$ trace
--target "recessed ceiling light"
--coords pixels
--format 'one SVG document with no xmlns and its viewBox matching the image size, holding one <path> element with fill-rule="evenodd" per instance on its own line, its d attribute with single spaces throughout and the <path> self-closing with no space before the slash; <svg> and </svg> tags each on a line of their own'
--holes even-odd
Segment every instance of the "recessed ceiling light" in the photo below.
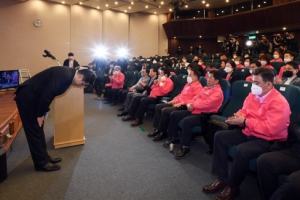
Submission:
<svg viewBox="0 0 300 200">
<path fill-rule="evenodd" d="M 82 5 L 82 2 L 79 2 L 80 5 Z"/>
<path fill-rule="evenodd" d="M 188 8 L 188 5 L 185 5 L 185 8 Z"/>
<path fill-rule="evenodd" d="M 118 3 L 119 2 L 115 2 L 116 6 Z"/>
<path fill-rule="evenodd" d="M 206 4 L 206 7 L 209 7 L 209 4 Z"/>
<path fill-rule="evenodd" d="M 193 17 L 194 19 L 196 18 L 194 17 Z"/>
<path fill-rule="evenodd" d="M 108 7 L 110 5 L 107 4 L 104 6 Z"/>
<path fill-rule="evenodd" d="M 98 9 L 100 9 L 99 5 L 97 8 Z"/>
<path fill-rule="evenodd" d="M 131 2 L 131 4 L 134 4 L 134 2 Z"/>
<path fill-rule="evenodd" d="M 169 11 L 172 11 L 172 9 L 169 9 Z"/>
<path fill-rule="evenodd" d="M 266 4 L 266 1 L 262 2 L 265 4 Z"/>
<path fill-rule="evenodd" d="M 226 3 L 230 2 L 228 1 L 230 0 L 226 0 Z"/>
<path fill-rule="evenodd" d="M 123 11 L 126 13 L 127 11 L 128 10 Z"/>
<path fill-rule="evenodd" d="M 219 15 L 218 12 L 217 15 Z"/>
<path fill-rule="evenodd" d="M 156 12 L 153 13 L 156 14 Z"/>
<path fill-rule="evenodd" d="M 257 6 L 260 7 L 260 5 Z"/>
<path fill-rule="evenodd" d="M 286 30 L 286 27 L 283 27 L 283 30 Z"/>
<path fill-rule="evenodd" d="M 256 33 L 259 33 L 259 31 L 256 31 Z"/>
<path fill-rule="evenodd" d="M 236 9 L 236 12 L 238 12 L 238 9 Z"/>
<path fill-rule="evenodd" d="M 161 2 L 162 6 L 164 3 L 165 2 Z"/>
<path fill-rule="evenodd" d="M 158 7 L 161 8 L 161 6 Z"/>
<path fill-rule="evenodd" d="M 176 17 L 179 18 L 179 16 Z"/>
<path fill-rule="evenodd" d="M 205 1 L 202 1 L 202 4 L 205 4 Z"/>
<path fill-rule="evenodd" d="M 64 0 L 63 2 L 62 0 L 62 4 L 65 4 Z"/>
<path fill-rule="evenodd" d="M 146 5 L 145 8 L 148 8 L 148 5 Z"/>
<path fill-rule="evenodd" d="M 200 11 L 197 12 L 200 13 Z"/>
<path fill-rule="evenodd" d="M 173 38 L 176 39 L 176 37 Z"/>
<path fill-rule="evenodd" d="M 244 8 L 244 6 L 241 7 Z"/>
<path fill-rule="evenodd" d="M 199 37 L 200 38 L 202 38 L 201 34 Z"/>
<path fill-rule="evenodd" d="M 223 9 L 221 12 L 224 13 Z"/>
<path fill-rule="evenodd" d="M 130 5 L 128 8 L 129 9 L 131 9 Z"/>
</svg>

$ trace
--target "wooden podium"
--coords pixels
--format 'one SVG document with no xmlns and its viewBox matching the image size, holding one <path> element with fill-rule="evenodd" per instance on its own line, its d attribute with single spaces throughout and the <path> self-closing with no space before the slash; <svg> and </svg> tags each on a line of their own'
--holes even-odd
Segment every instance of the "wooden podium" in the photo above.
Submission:
<svg viewBox="0 0 300 200">
<path fill-rule="evenodd" d="M 54 133 L 54 147 L 55 149 L 72 146 L 84 144 L 85 143 L 84 130 L 84 96 L 83 87 L 77 87 L 71 85 L 67 91 L 63 94 L 55 98 L 54 103 L 55 130 Z"/>
</svg>

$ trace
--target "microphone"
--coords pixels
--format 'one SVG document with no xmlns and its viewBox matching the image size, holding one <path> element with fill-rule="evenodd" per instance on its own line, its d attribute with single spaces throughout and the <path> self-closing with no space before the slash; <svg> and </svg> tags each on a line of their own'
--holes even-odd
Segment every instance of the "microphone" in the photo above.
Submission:
<svg viewBox="0 0 300 200">
<path fill-rule="evenodd" d="M 44 50 L 45 55 L 42 56 L 45 57 L 49 57 L 54 60 L 58 61 L 48 50 Z"/>
</svg>

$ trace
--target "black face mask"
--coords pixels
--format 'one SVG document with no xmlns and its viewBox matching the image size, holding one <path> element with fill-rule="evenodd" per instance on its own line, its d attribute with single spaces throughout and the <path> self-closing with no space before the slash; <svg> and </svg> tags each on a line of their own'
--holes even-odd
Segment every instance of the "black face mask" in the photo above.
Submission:
<svg viewBox="0 0 300 200">
<path fill-rule="evenodd" d="M 283 77 L 287 77 L 288 78 L 293 76 L 294 75 L 292 71 L 286 71 L 283 73 Z"/>
</svg>

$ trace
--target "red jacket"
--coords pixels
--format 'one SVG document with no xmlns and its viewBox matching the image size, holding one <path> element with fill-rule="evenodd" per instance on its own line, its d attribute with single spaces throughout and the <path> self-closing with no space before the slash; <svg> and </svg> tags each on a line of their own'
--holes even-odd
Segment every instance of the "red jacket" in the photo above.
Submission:
<svg viewBox="0 0 300 200">
<path fill-rule="evenodd" d="M 191 100 L 186 103 L 188 104 L 192 104 L 193 107 L 192 114 L 200 114 L 203 112 L 218 112 L 218 111 L 222 104 L 223 100 L 224 99 L 222 90 L 220 86 L 221 85 L 216 85 L 213 87 L 205 87 Z"/>
<path fill-rule="evenodd" d="M 282 58 L 278 58 L 277 61 L 274 59 L 270 60 L 271 64 L 273 62 L 283 62 Z"/>
<path fill-rule="evenodd" d="M 252 79 L 253 75 L 251 75 L 247 77 L 246 80 L 247 81 L 252 82 Z"/>
<path fill-rule="evenodd" d="M 239 68 L 245 68 L 244 65 L 240 64 L 236 65 L 237 70 Z"/>
<path fill-rule="evenodd" d="M 273 66 L 267 64 L 265 67 L 265 68 L 274 69 Z"/>
<path fill-rule="evenodd" d="M 125 77 L 123 73 L 119 72 L 118 74 L 113 74 L 112 76 L 112 80 L 111 78 L 110 83 L 109 85 L 112 86 L 113 89 L 118 89 L 123 88 Z"/>
<path fill-rule="evenodd" d="M 158 96 L 165 96 L 171 91 L 172 91 L 174 85 L 172 80 L 169 77 L 165 79 L 161 84 L 157 83 L 154 85 L 152 85 L 151 89 L 152 89 L 149 96 L 150 97 L 156 98 Z"/>
<path fill-rule="evenodd" d="M 274 87 L 262 102 L 261 104 L 259 100 L 254 94 L 250 93 L 245 100 L 242 109 L 236 112 L 246 118 L 246 126 L 242 133 L 248 136 L 253 136 L 267 140 L 286 140 L 288 132 L 287 133 L 287 128 L 290 122 L 290 115 L 291 113 L 289 105 L 286 99 Z"/>
<path fill-rule="evenodd" d="M 197 81 L 193 83 L 187 83 L 184 87 L 180 94 L 175 97 L 174 100 L 174 104 L 183 103 L 184 103 L 185 106 L 189 100 L 190 100 L 199 93 L 202 89 L 203 88 L 199 81 Z"/>
</svg>

